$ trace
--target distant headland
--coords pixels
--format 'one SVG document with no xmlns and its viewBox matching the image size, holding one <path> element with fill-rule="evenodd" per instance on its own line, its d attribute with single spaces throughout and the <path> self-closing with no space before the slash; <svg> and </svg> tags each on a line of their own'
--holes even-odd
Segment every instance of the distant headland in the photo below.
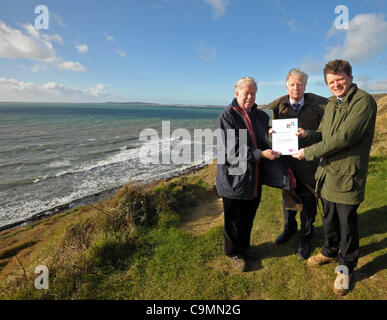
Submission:
<svg viewBox="0 0 387 320">
<path fill-rule="evenodd" d="M 159 103 L 141 102 L 104 102 L 107 104 L 129 105 L 142 106 L 146 107 L 147 106 L 165 106 L 184 107 L 191 107 L 210 108 L 222 108 L 222 109 L 226 107 L 226 105 L 201 105 L 181 104 L 170 104 L 162 103 L 164 104 Z M 266 105 L 258 105 L 258 108 L 262 109 L 266 109 L 269 107 Z"/>
</svg>

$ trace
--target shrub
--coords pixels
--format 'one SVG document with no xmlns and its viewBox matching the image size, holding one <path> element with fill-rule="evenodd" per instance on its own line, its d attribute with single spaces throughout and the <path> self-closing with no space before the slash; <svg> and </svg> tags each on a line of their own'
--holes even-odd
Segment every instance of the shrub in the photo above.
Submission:
<svg viewBox="0 0 387 320">
<path fill-rule="evenodd" d="M 160 183 L 160 185 L 154 189 L 156 198 L 158 199 L 157 204 L 157 208 L 159 212 L 170 210 L 177 211 L 177 212 L 181 209 L 196 205 L 197 200 L 196 199 L 197 192 L 200 191 L 200 186 L 187 182 L 185 178 L 181 178 L 174 181 Z"/>
<path fill-rule="evenodd" d="M 81 251 L 89 248 L 91 242 L 94 236 L 95 232 L 97 228 L 97 223 L 95 218 L 89 218 L 78 222 L 70 226 L 65 232 L 61 245 L 63 247 L 67 247 L 75 251 Z"/>
<path fill-rule="evenodd" d="M 122 219 L 125 215 L 126 223 L 127 225 L 132 227 L 139 226 L 143 226 L 147 227 L 155 224 L 157 220 L 157 212 L 153 196 L 151 192 L 143 188 L 135 186 L 128 185 L 120 201 L 118 209 L 119 215 Z"/>
</svg>

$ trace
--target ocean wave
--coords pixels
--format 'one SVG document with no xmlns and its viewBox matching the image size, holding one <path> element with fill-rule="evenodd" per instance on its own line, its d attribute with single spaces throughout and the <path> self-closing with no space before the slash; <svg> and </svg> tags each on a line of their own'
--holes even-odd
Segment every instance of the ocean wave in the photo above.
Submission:
<svg viewBox="0 0 387 320">
<path fill-rule="evenodd" d="M 71 166 L 71 164 L 70 159 L 64 159 L 62 160 L 58 160 L 51 162 L 46 166 L 49 168 L 58 168 Z"/>
<path fill-rule="evenodd" d="M 179 143 L 187 144 L 191 144 L 191 142 L 186 140 L 180 140 L 179 138 L 169 139 L 151 140 L 146 142 L 141 145 L 140 143 L 136 146 L 127 146 L 116 149 L 106 150 L 98 152 L 87 154 L 87 156 L 92 155 L 97 155 L 114 152 L 116 151 L 117 153 L 105 159 L 95 161 L 91 161 L 80 165 L 78 168 L 61 171 L 56 174 L 56 178 L 57 177 L 70 174 L 90 171 L 102 167 L 104 167 L 115 164 L 128 161 L 137 161 L 139 156 L 140 149 L 144 147 L 151 150 L 158 146 L 159 153 L 162 154 L 171 150 Z"/>
<path fill-rule="evenodd" d="M 19 161 L 15 162 L 10 162 L 0 163 L 0 168 L 4 169 L 8 167 L 16 167 L 23 166 L 26 164 L 22 161 Z"/>
<path fill-rule="evenodd" d="M 1 152 L 5 155 L 8 154 L 12 154 L 29 151 L 33 150 L 36 151 L 46 150 L 48 147 L 52 147 L 56 148 L 57 146 L 57 142 L 53 142 L 55 143 L 51 143 L 41 144 L 43 143 L 36 144 L 19 146 L 12 148 L 4 150 Z"/>
<path fill-rule="evenodd" d="M 58 161 L 58 157 L 56 156 L 53 157 L 45 158 L 28 159 L 24 160 L 23 159 L 15 161 L 16 162 L 11 162 L 0 164 L 0 168 L 13 167 L 30 167 L 34 165 L 41 165 L 47 163 L 52 163 Z"/>
<path fill-rule="evenodd" d="M 107 158 L 102 160 L 95 161 L 91 161 L 87 163 L 81 165 L 75 169 L 65 170 L 57 173 L 56 176 L 57 177 L 69 174 L 85 172 L 90 171 L 97 168 L 104 167 L 122 162 L 126 161 L 135 160 L 138 158 L 138 148 L 127 149 L 125 146 L 115 151 L 119 151 L 118 153 Z"/>
<path fill-rule="evenodd" d="M 77 145 L 84 147 L 102 146 L 107 145 L 114 145 L 122 143 L 135 143 L 138 139 L 138 137 L 125 137 L 121 138 L 120 136 L 115 136 L 113 137 L 108 137 L 110 138 L 103 137 L 87 138 L 87 142 L 81 142 Z"/>
<path fill-rule="evenodd" d="M 8 190 L 13 187 L 17 187 L 29 184 L 36 183 L 33 181 L 38 180 L 37 182 L 41 180 L 44 180 L 50 177 L 48 176 L 43 179 L 43 176 L 38 176 L 40 177 L 33 177 L 29 178 L 21 179 L 14 181 L 4 183 L 0 183 L 0 190 L 4 188 L 6 190 Z"/>
<path fill-rule="evenodd" d="M 41 176 L 35 177 L 37 178 L 33 181 L 31 182 L 36 183 L 37 183 L 48 178 L 48 175 L 43 175 L 45 176 Z"/>
<path fill-rule="evenodd" d="M 79 154 L 80 157 L 83 158 L 90 158 L 92 159 L 97 157 L 98 156 L 107 154 L 112 153 L 118 152 L 122 149 L 120 148 L 111 148 L 113 149 L 108 149 L 95 151 L 91 152 L 90 151 L 88 152 Z"/>
</svg>

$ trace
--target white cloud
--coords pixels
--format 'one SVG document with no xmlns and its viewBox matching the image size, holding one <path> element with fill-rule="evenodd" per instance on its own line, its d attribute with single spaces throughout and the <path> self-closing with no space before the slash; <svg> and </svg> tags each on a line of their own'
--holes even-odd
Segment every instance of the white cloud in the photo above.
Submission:
<svg viewBox="0 0 387 320">
<path fill-rule="evenodd" d="M 313 60 L 311 56 L 308 56 L 304 58 L 299 67 L 300 69 L 308 74 L 320 74 L 323 72 L 324 64 L 323 62 Z"/>
<path fill-rule="evenodd" d="M 215 61 L 217 53 L 216 47 L 212 46 L 208 46 L 205 44 L 200 44 L 197 48 L 197 52 L 198 58 L 206 62 L 211 62 Z"/>
<path fill-rule="evenodd" d="M 97 97 L 106 96 L 108 93 L 104 84 L 97 84 L 97 86 L 88 90 L 88 91 L 92 96 Z"/>
<path fill-rule="evenodd" d="M 111 42 L 114 43 L 115 47 L 117 48 L 118 46 L 114 38 L 110 35 L 106 33 L 104 33 L 105 38 L 106 40 Z M 126 58 L 127 54 L 125 51 L 121 50 L 122 49 L 116 49 L 115 52 L 120 56 L 123 58 Z"/>
<path fill-rule="evenodd" d="M 31 68 L 31 72 L 38 72 L 42 70 L 46 70 L 44 71 L 48 70 L 48 67 L 45 65 L 35 65 Z"/>
<path fill-rule="evenodd" d="M 114 38 L 106 33 L 104 33 L 105 39 L 108 41 L 114 42 Z"/>
<path fill-rule="evenodd" d="M 116 53 L 120 55 L 122 58 L 126 58 L 126 52 L 121 50 L 116 50 Z"/>
<path fill-rule="evenodd" d="M 387 79 L 381 80 L 370 80 L 366 78 L 366 79 L 355 81 L 357 83 L 358 87 L 366 91 L 373 92 L 379 92 L 383 93 L 387 92 Z"/>
<path fill-rule="evenodd" d="M 211 6 L 213 11 L 214 17 L 215 20 L 226 13 L 226 9 L 229 4 L 229 1 L 227 0 L 204 0 L 205 2 L 206 3 Z"/>
<path fill-rule="evenodd" d="M 83 66 L 78 62 L 68 61 L 66 61 L 59 64 L 58 67 L 61 70 L 67 70 L 77 72 L 81 72 L 86 71 L 86 68 Z"/>
<path fill-rule="evenodd" d="M 38 61 L 53 62 L 58 60 L 57 54 L 50 41 L 41 37 L 39 33 L 31 24 L 23 25 L 25 33 L 19 30 L 11 28 L 6 24 L 0 21 L 0 57 L 13 59 L 24 58 Z"/>
<path fill-rule="evenodd" d="M 283 5 L 281 0 L 266 0 L 264 1 L 271 5 L 277 10 L 280 11 L 282 15 L 282 19 L 293 33 L 296 33 L 304 31 L 308 31 L 311 29 L 303 25 L 301 19 L 297 20 L 290 15 L 288 13 L 284 5 Z"/>
<path fill-rule="evenodd" d="M 63 44 L 63 40 L 61 36 L 57 34 L 51 35 L 43 34 L 42 37 L 43 38 L 48 41 L 52 41 L 56 42 L 60 44 Z"/>
<path fill-rule="evenodd" d="M 52 12 L 51 10 L 49 14 L 53 19 L 53 21 L 59 26 L 64 27 L 67 25 L 65 25 L 61 16 Z"/>
<path fill-rule="evenodd" d="M 350 21 L 348 29 L 336 30 L 333 26 L 328 32 L 327 37 L 328 39 L 343 32 L 344 32 L 344 37 L 342 46 L 337 46 L 330 48 L 328 53 L 325 55 L 326 60 L 341 59 L 347 60 L 353 63 L 360 63 L 365 62 L 379 55 L 383 50 L 387 42 L 387 23 L 384 19 L 384 15 L 374 14 L 359 14 Z"/>
<path fill-rule="evenodd" d="M 64 85 L 53 82 L 49 82 L 41 85 L 31 82 L 26 82 L 13 79 L 8 79 L 0 78 L 0 96 L 2 101 L 20 101 L 43 102 L 88 102 L 101 101 L 102 98 L 110 96 L 104 84 L 98 84 L 94 87 L 87 89 L 80 89 L 68 87 Z"/>
<path fill-rule="evenodd" d="M 79 53 L 87 53 L 88 51 L 88 46 L 85 44 L 79 44 L 81 45 L 77 45 L 76 48 L 77 49 Z"/>
<path fill-rule="evenodd" d="M 320 87 L 327 88 L 327 86 L 325 82 L 324 77 L 323 75 L 311 75 L 313 76 L 309 76 L 308 83 L 309 84 L 307 85 Z M 321 74 L 323 73 L 323 69 L 321 69 Z"/>
<path fill-rule="evenodd" d="M 65 61 L 57 54 L 51 42 L 52 41 L 63 43 L 63 40 L 60 35 L 56 34 L 52 35 L 41 34 L 35 27 L 28 23 L 26 25 L 22 25 L 24 32 L 10 27 L 0 20 L 0 57 L 11 59 L 17 59 L 22 58 L 49 64 L 53 65 L 61 70 L 80 71 L 86 71 L 86 68 L 82 66 L 79 62 Z M 43 69 L 41 65 L 40 67 L 33 67 L 31 71 L 36 72 Z"/>
<path fill-rule="evenodd" d="M 296 25 L 296 21 L 297 20 L 293 19 L 286 18 L 285 21 L 289 27 L 293 32 L 297 32 L 298 30 L 297 26 Z"/>
</svg>

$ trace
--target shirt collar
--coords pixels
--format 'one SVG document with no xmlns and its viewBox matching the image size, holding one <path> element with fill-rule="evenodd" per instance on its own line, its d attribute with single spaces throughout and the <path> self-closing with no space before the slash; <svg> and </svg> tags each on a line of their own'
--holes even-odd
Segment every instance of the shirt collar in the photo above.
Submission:
<svg viewBox="0 0 387 320">
<path fill-rule="evenodd" d="M 300 106 L 300 108 L 305 104 L 305 100 L 304 97 L 298 102 L 297 102 Z M 297 103 L 294 101 L 289 97 L 289 101 L 292 106 L 294 103 Z"/>
</svg>

